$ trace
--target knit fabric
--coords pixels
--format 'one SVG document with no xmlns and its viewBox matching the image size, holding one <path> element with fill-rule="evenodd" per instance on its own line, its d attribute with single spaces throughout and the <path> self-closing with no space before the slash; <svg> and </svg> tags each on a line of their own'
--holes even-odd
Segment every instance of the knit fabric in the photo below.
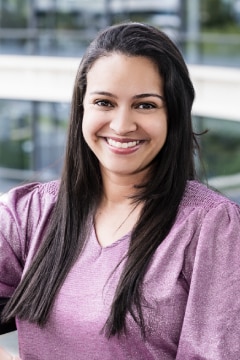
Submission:
<svg viewBox="0 0 240 360">
<path fill-rule="evenodd" d="M 238 205 L 194 180 L 187 184 L 175 223 L 170 232 L 154 254 L 143 283 L 143 311 L 146 327 L 146 339 L 142 338 L 140 329 L 128 313 L 125 336 L 107 338 L 103 331 L 110 309 L 115 290 L 124 264 L 122 260 L 128 249 L 131 234 L 126 235 L 109 246 L 102 248 L 98 242 L 93 226 L 82 255 L 78 259 L 69 273 L 55 300 L 48 322 L 43 328 L 25 321 L 17 321 L 21 360 L 126 360 L 130 359 L 143 360 L 194 360 L 240 360 L 240 303 L 239 299 L 240 287 L 240 209 Z M 20 281 L 23 274 L 29 266 L 40 245 L 58 194 L 59 182 L 51 182 L 46 184 L 35 183 L 22 186 L 0 197 L 0 296 L 4 297 L 11 296 Z M 120 262 L 120 266 L 113 271 Z"/>
</svg>

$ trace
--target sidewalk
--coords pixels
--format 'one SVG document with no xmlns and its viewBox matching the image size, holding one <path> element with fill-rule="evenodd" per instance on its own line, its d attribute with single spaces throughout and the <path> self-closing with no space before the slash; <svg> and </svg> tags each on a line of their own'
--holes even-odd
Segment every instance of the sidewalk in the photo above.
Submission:
<svg viewBox="0 0 240 360">
<path fill-rule="evenodd" d="M 4 335 L 0 335 L 0 346 L 7 350 L 8 351 L 13 355 L 18 355 L 18 344 L 17 333 L 16 331 Z"/>
</svg>

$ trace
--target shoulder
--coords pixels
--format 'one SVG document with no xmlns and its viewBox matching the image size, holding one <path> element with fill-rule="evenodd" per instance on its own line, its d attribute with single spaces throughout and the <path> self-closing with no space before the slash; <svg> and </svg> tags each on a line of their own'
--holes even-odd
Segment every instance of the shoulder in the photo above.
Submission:
<svg viewBox="0 0 240 360">
<path fill-rule="evenodd" d="M 232 264 L 239 263 L 240 249 L 240 206 L 221 194 L 196 181 L 190 181 L 187 185 L 186 190 L 179 208 L 177 223 L 176 227 L 185 229 L 186 247 L 184 252 L 185 256 L 183 271 L 190 284 L 191 275 L 194 267 L 198 269 L 200 262 L 204 268 L 208 260 L 210 264 L 219 262 L 220 263 L 226 260 L 226 264 L 231 259 Z"/>
<path fill-rule="evenodd" d="M 184 195 L 180 204 L 176 221 L 175 226 L 180 227 L 184 226 L 187 230 L 196 234 L 200 232 L 205 232 L 205 233 L 219 230 L 223 234 L 228 232 L 230 229 L 235 232 L 239 231 L 237 238 L 239 239 L 240 229 L 240 206 L 218 192 L 211 189 L 199 182 L 195 181 L 189 181 L 187 184 Z"/>
<path fill-rule="evenodd" d="M 214 246 L 219 247 L 220 243 L 223 249 L 226 246 L 234 248 L 236 245 L 240 256 L 240 206 L 223 195 L 196 181 L 189 181 L 179 209 L 178 218 L 179 223 L 183 223 L 187 224 L 188 231 L 192 230 L 192 239 L 197 240 L 196 245 L 206 247 Z"/>
<path fill-rule="evenodd" d="M 25 184 L 14 188 L 3 194 L 0 194 L 0 204 L 7 206 L 13 204 L 16 206 L 20 203 L 29 201 L 31 199 L 38 198 L 42 202 L 54 202 L 57 198 L 59 186 L 59 181 L 53 181 L 46 183 L 41 183 L 37 182 Z"/>
<path fill-rule="evenodd" d="M 25 224 L 31 222 L 36 224 L 41 217 L 45 214 L 49 214 L 51 211 L 57 199 L 59 186 L 59 181 L 53 181 L 46 183 L 31 183 L 20 186 L 12 189 L 6 193 L 0 196 L 0 214 L 1 218 L 6 217 L 13 220 L 20 226 L 25 226 Z"/>
<path fill-rule="evenodd" d="M 194 210 L 199 211 L 204 214 L 206 214 L 212 210 L 216 209 L 215 210 L 223 208 L 228 209 L 235 209 L 236 211 L 240 211 L 240 206 L 229 199 L 224 195 L 220 193 L 216 190 L 209 188 L 208 186 L 197 181 L 188 181 L 182 200 L 180 204 L 180 210 L 184 211 L 192 211 Z"/>
<path fill-rule="evenodd" d="M 45 183 L 30 183 L 12 189 L 6 193 L 0 196 L 0 241 L 7 241 L 14 250 L 15 253 L 18 254 L 18 258 L 25 259 L 31 242 L 33 242 L 34 246 L 40 242 L 58 196 L 59 182 L 56 181 Z"/>
</svg>

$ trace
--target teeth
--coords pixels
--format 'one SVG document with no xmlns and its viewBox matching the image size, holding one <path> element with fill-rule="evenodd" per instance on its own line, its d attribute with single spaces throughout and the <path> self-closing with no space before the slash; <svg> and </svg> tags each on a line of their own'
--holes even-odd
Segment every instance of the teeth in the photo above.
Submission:
<svg viewBox="0 0 240 360">
<path fill-rule="evenodd" d="M 107 139 L 108 144 L 114 147 L 119 148 L 130 148 L 135 146 L 139 144 L 141 142 L 139 141 L 123 142 L 124 143 L 116 141 L 112 139 Z"/>
</svg>

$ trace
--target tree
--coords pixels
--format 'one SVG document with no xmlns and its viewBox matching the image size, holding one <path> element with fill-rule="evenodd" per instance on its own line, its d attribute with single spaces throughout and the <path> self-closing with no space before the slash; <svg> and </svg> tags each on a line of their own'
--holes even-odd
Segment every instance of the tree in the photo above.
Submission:
<svg viewBox="0 0 240 360">
<path fill-rule="evenodd" d="M 221 0 L 202 0 L 201 3 L 201 10 L 202 16 L 201 18 L 202 22 L 202 26 L 207 28 L 211 27 L 215 27 L 220 25 L 222 26 L 234 21 L 232 13 L 231 4 L 228 0 L 228 2 Z"/>
</svg>

